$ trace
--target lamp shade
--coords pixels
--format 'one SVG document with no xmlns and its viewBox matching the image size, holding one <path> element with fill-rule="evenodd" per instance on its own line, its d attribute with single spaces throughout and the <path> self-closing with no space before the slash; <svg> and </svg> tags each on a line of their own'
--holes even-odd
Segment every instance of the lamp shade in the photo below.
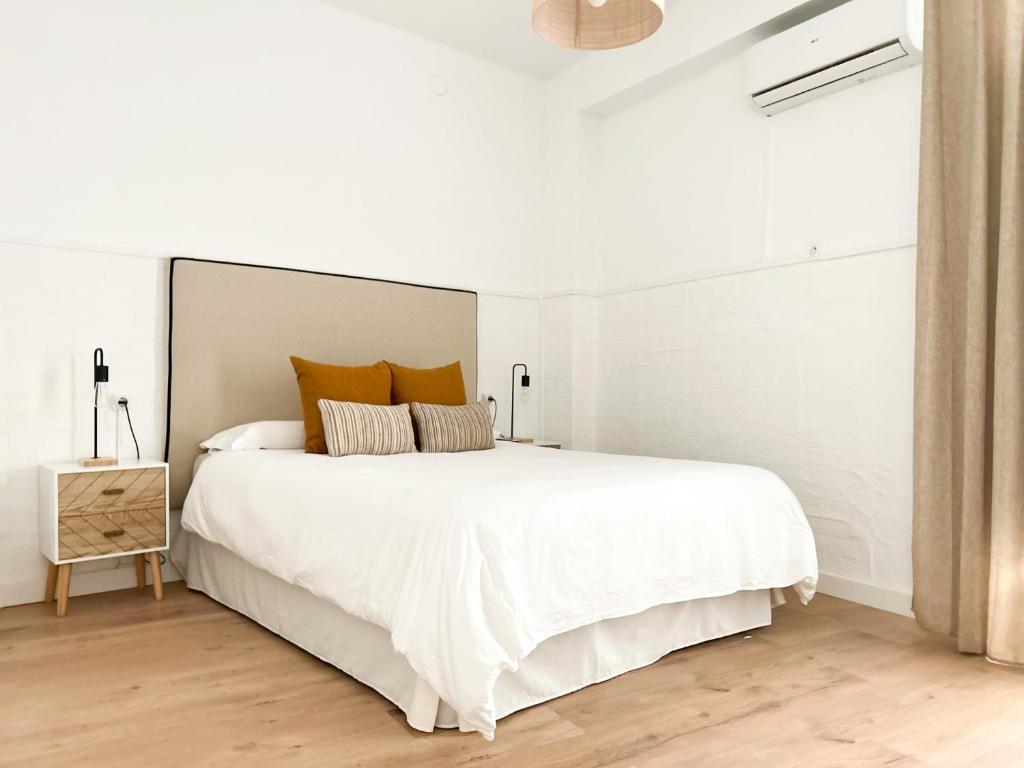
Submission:
<svg viewBox="0 0 1024 768">
<path fill-rule="evenodd" d="M 617 48 L 639 42 L 654 33 L 662 24 L 664 13 L 664 0 L 533 0 L 532 26 L 535 32 L 548 41 L 566 47 L 589 50 Z"/>
</svg>

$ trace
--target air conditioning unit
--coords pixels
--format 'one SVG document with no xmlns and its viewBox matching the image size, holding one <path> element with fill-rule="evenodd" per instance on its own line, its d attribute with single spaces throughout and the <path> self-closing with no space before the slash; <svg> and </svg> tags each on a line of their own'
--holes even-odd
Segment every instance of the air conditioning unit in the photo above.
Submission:
<svg viewBox="0 0 1024 768">
<path fill-rule="evenodd" d="M 748 92 L 754 103 L 764 114 L 770 116 L 818 97 L 921 62 L 923 47 L 923 0 L 849 0 L 849 2 L 758 43 L 748 50 L 746 64 Z"/>
</svg>

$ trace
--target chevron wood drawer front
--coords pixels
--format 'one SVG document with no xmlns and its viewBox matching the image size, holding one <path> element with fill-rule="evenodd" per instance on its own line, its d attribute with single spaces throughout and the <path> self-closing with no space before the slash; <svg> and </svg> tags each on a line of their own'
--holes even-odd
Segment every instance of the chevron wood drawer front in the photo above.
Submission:
<svg viewBox="0 0 1024 768">
<path fill-rule="evenodd" d="M 163 467 L 158 468 L 117 470 L 61 474 L 58 479 L 58 514 L 62 521 L 66 518 L 83 515 L 141 509 L 151 509 L 158 512 L 158 516 L 163 517 L 165 484 Z"/>
<path fill-rule="evenodd" d="M 61 560 L 132 552 L 166 546 L 165 489 L 164 468 L 133 469 L 61 474 L 57 480 L 58 514 L 58 552 Z"/>
<path fill-rule="evenodd" d="M 59 557 L 62 561 L 111 554 L 129 553 L 166 546 L 166 531 L 162 506 L 156 510 L 138 509 L 64 516 L 59 519 L 58 536 Z"/>
</svg>

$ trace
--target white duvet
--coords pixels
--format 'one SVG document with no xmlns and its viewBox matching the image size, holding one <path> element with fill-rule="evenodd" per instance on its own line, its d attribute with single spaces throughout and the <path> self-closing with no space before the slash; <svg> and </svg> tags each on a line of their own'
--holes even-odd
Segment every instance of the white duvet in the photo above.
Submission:
<svg viewBox="0 0 1024 768">
<path fill-rule="evenodd" d="M 291 451 L 243 451 L 214 454 L 201 465 L 184 505 L 183 526 L 261 568 L 391 632 L 393 647 L 460 717 L 463 726 L 493 738 L 495 723 L 493 689 L 502 670 L 513 669 L 544 639 L 595 621 L 637 613 L 655 605 L 793 584 L 804 603 L 814 595 L 818 565 L 811 531 L 794 493 L 772 472 L 747 466 L 552 450 L 500 442 L 495 450 L 452 454 L 331 457 Z"/>
</svg>

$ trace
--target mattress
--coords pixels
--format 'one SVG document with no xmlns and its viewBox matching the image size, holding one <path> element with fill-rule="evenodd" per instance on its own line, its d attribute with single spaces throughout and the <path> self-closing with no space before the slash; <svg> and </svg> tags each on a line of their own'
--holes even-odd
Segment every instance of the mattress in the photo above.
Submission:
<svg viewBox="0 0 1024 768">
<path fill-rule="evenodd" d="M 223 547 L 182 530 L 172 546 L 172 559 L 191 589 L 199 590 L 372 688 L 403 710 L 411 728 L 430 732 L 434 727 L 470 729 L 392 646 L 387 630 L 351 615 L 310 592 L 250 564 Z M 540 643 L 516 670 L 505 670 L 495 685 L 495 703 L 498 720 L 523 709 L 650 664 L 673 651 L 770 624 L 773 596 L 766 590 L 736 592 L 732 595 L 657 606 L 635 615 L 606 620 L 554 636 Z"/>
</svg>

